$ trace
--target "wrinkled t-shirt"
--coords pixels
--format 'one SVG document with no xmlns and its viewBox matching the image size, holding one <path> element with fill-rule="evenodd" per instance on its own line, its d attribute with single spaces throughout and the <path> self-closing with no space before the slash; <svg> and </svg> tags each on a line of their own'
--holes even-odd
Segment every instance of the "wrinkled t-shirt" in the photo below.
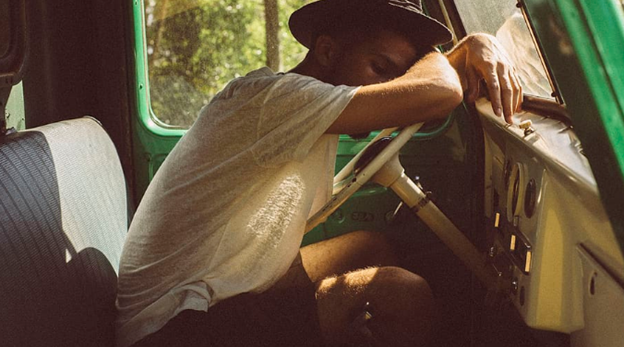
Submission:
<svg viewBox="0 0 624 347">
<path fill-rule="evenodd" d="M 196 122 L 182 138 L 160 168 L 146 192 L 131 224 L 121 258 L 117 298 L 118 318 L 116 324 L 117 346 L 128 346 L 157 331 L 182 310 L 190 309 L 203 311 L 222 300 L 245 292 L 261 292 L 269 288 L 286 272 L 298 253 L 307 218 L 319 209 L 330 196 L 338 136 L 324 133 L 351 100 L 358 88 L 330 85 L 310 77 L 292 73 L 276 74 L 266 67 L 232 81 L 203 108 Z"/>
</svg>

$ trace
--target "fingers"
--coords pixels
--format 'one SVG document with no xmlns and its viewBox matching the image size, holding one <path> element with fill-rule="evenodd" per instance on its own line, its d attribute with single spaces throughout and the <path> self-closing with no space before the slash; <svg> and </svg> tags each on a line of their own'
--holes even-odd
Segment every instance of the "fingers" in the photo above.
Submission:
<svg viewBox="0 0 624 347">
<path fill-rule="evenodd" d="M 474 102 L 477 98 L 479 94 L 479 83 L 480 79 L 477 73 L 473 68 L 469 67 L 466 71 L 467 89 L 466 101 L 470 103 Z"/>
<path fill-rule="evenodd" d="M 512 124 L 514 113 L 520 110 L 522 101 L 522 88 L 514 67 L 505 51 L 503 47 L 498 44 L 495 38 L 488 35 L 477 35 L 470 36 L 471 39 L 465 41 L 469 46 L 467 52 L 466 67 L 464 72 L 466 80 L 466 101 L 470 102 L 474 102 L 478 96 L 479 92 L 479 82 L 481 78 L 485 81 L 493 111 L 498 117 L 503 117 L 507 123 Z"/>
<path fill-rule="evenodd" d="M 509 124 L 513 124 L 513 115 L 520 110 L 522 99 L 522 88 L 518 77 L 513 66 L 505 60 L 501 59 L 495 63 L 489 64 L 488 68 L 483 72 L 484 78 L 488 87 L 488 91 L 493 110 L 496 115 L 500 117 L 504 117 L 505 121 Z"/>
<path fill-rule="evenodd" d="M 506 78 L 504 80 L 507 85 L 508 91 L 503 91 L 503 107 L 508 104 L 509 109 L 504 111 L 505 119 L 507 123 L 511 124 L 513 123 L 512 118 L 513 114 L 520 111 L 523 97 L 522 91 L 522 87 L 519 79 L 516 73 L 515 68 L 511 67 L 511 69 L 507 69 L 505 73 Z M 509 97 L 509 101 L 504 100 L 507 97 Z"/>
<path fill-rule="evenodd" d="M 514 112 L 520 112 L 521 110 L 523 98 L 523 92 L 519 77 L 517 75 L 515 68 L 509 72 L 514 88 L 514 106 L 513 108 Z"/>
<path fill-rule="evenodd" d="M 501 118 L 503 112 L 501 98 L 501 93 L 499 77 L 497 73 L 497 70 L 494 64 L 488 64 L 487 68 L 482 73 L 484 79 L 488 88 L 488 92 L 494 113 Z"/>
<path fill-rule="evenodd" d="M 517 97 L 515 94 L 515 89 L 512 83 L 512 78 L 510 75 L 510 70 L 507 66 L 499 65 L 498 70 L 499 83 L 501 91 L 501 102 L 505 121 L 509 124 L 513 123 L 512 117 L 514 113 L 515 109 L 515 101 Z"/>
</svg>

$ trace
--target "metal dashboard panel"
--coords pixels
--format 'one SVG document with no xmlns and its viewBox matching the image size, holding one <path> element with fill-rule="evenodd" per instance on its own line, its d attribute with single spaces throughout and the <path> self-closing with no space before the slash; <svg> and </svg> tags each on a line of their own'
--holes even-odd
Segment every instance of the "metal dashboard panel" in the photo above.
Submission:
<svg viewBox="0 0 624 347">
<path fill-rule="evenodd" d="M 609 270 L 603 267 L 583 244 L 577 248 L 582 264 L 583 270 L 583 295 L 585 322 L 585 328 L 572 336 L 572 346 L 588 346 L 615 347 L 622 346 L 624 338 L 624 290 L 616 278 L 611 275 Z"/>
<path fill-rule="evenodd" d="M 624 274 L 624 261 L 601 201 L 591 169 L 582 151 L 580 143 L 571 129 L 561 122 L 526 112 L 514 115 L 514 125 L 510 126 L 492 113 L 490 103 L 481 98 L 477 103 L 485 135 L 485 211 L 489 224 L 487 235 L 491 260 L 505 281 L 510 283 L 509 297 L 528 325 L 533 328 L 567 333 L 582 330 L 586 324 L 588 303 L 584 303 L 584 284 L 582 263 L 577 247 L 582 243 L 610 267 Z M 517 124 L 526 120 L 532 120 L 532 133 L 520 129 Z M 533 211 L 526 208 L 534 204 Z M 529 181 L 534 186 L 528 189 Z M 532 198 L 529 189 L 534 191 Z"/>
</svg>

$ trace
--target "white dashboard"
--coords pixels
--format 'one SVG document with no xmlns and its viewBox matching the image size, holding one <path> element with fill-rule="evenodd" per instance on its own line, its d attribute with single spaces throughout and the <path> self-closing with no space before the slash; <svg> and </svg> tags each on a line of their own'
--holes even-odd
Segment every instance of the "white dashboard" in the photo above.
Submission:
<svg viewBox="0 0 624 347">
<path fill-rule="evenodd" d="M 620 346 L 624 340 L 624 260 L 601 202 L 598 190 L 589 164 L 583 153 L 581 144 L 571 127 L 560 121 L 527 112 L 514 115 L 514 125 L 509 125 L 492 113 L 490 103 L 483 98 L 475 104 L 481 116 L 485 142 L 485 213 L 488 221 L 487 234 L 490 261 L 509 288 L 508 295 L 528 326 L 537 329 L 570 333 L 573 346 Z M 607 326 L 615 327 L 612 331 L 604 333 Z"/>
</svg>

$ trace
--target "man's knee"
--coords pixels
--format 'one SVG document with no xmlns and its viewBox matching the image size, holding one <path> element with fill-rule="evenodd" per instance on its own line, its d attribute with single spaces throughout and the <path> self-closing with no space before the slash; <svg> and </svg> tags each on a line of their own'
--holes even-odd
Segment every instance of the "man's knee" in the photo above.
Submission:
<svg viewBox="0 0 624 347">
<path fill-rule="evenodd" d="M 323 332 L 327 340 L 343 342 L 349 337 L 345 333 L 354 320 L 364 309 L 366 302 L 370 303 L 369 310 L 372 316 L 366 325 L 376 340 L 383 341 L 385 345 L 400 346 L 420 346 L 426 344 L 432 328 L 434 305 L 432 293 L 427 283 L 423 278 L 403 269 L 395 267 L 368 268 L 323 281 L 317 291 L 319 318 Z"/>
<path fill-rule="evenodd" d="M 379 327 L 385 327 L 387 323 L 395 323 L 416 324 L 425 328 L 425 322 L 428 321 L 433 313 L 434 301 L 430 287 L 425 279 L 413 273 L 401 268 L 395 267 L 384 267 L 379 268 L 371 282 L 370 287 L 370 302 L 372 309 L 379 318 L 377 321 Z"/>
<path fill-rule="evenodd" d="M 380 295 L 376 296 L 371 303 L 373 313 L 369 325 L 371 331 L 378 340 L 385 341 L 388 346 L 427 346 L 435 323 L 435 304 L 432 292 L 426 280 L 421 277 L 406 270 L 398 268 L 386 268 L 379 274 L 380 280 L 376 285 L 385 286 L 384 290 L 380 290 Z"/>
</svg>

